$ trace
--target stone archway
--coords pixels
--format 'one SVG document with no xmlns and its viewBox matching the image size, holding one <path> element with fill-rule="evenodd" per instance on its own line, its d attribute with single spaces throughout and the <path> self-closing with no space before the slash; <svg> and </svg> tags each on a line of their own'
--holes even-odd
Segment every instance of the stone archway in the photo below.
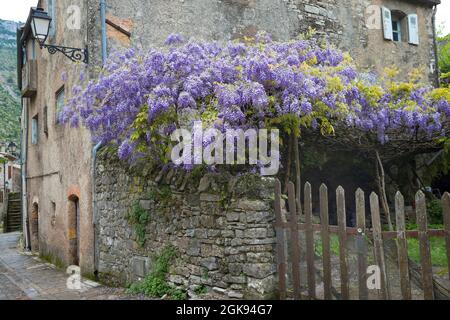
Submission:
<svg viewBox="0 0 450 320">
<path fill-rule="evenodd" d="M 39 252 L 40 247 L 39 242 L 39 204 L 35 201 L 32 205 L 31 216 L 30 214 L 31 244 L 31 248 L 33 252 Z"/>
<path fill-rule="evenodd" d="M 80 250 L 80 217 L 79 198 L 75 195 L 71 195 L 68 200 L 69 200 L 68 209 L 68 223 L 69 231 L 68 229 L 69 249 L 69 260 L 70 264 L 78 266 L 80 261 L 79 248 Z"/>
</svg>

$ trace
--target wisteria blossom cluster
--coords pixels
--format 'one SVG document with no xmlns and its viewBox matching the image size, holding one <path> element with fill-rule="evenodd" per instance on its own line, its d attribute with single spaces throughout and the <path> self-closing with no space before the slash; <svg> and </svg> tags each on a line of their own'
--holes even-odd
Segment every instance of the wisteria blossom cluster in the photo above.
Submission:
<svg viewBox="0 0 450 320">
<path fill-rule="evenodd" d="M 168 145 L 168 136 L 180 125 L 180 115 L 190 112 L 198 115 L 200 119 L 222 130 L 229 127 L 246 129 L 278 126 L 291 132 L 297 131 L 292 126 L 321 130 L 325 134 L 333 133 L 333 124 L 337 122 L 377 135 L 380 143 L 386 143 L 392 133 L 400 131 L 406 134 L 421 134 L 430 138 L 442 134 L 450 116 L 450 95 L 448 89 L 434 89 L 417 85 L 412 82 L 403 84 L 387 81 L 382 85 L 372 76 L 358 74 L 349 56 L 336 49 L 313 40 L 299 39 L 287 42 L 274 42 L 266 34 L 246 41 L 222 43 L 186 41 L 179 35 L 172 35 L 167 39 L 165 48 L 153 49 L 145 53 L 132 49 L 112 55 L 100 75 L 85 86 L 75 88 L 73 98 L 69 100 L 60 116 L 61 121 L 76 126 L 81 122 L 92 131 L 95 142 L 112 143 L 117 145 L 121 159 L 159 154 L 154 151 Z"/>
</svg>

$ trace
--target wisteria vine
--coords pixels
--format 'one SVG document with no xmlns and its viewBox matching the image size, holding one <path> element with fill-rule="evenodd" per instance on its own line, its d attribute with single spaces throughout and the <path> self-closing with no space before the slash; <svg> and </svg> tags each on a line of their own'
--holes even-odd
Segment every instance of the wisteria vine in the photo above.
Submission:
<svg viewBox="0 0 450 320">
<path fill-rule="evenodd" d="M 382 81 L 370 74 L 358 74 L 349 55 L 312 39 L 299 39 L 286 42 L 274 42 L 266 35 L 262 34 L 253 39 L 228 43 L 185 41 L 180 35 L 170 35 L 164 48 L 152 49 L 146 53 L 131 49 L 113 54 L 98 77 L 85 85 L 74 87 L 73 96 L 60 114 L 60 121 L 77 127 L 81 121 L 92 133 L 94 142 L 112 143 L 118 147 L 118 154 L 121 159 L 128 160 L 140 157 L 147 157 L 165 163 L 164 154 L 170 144 L 169 135 L 183 122 L 183 115 L 189 113 L 219 129 L 232 128 L 263 128 L 278 127 L 288 133 L 298 135 L 301 128 L 308 128 L 319 131 L 326 136 L 334 133 L 334 124 L 338 123 L 377 135 L 379 143 L 388 143 L 391 135 L 400 131 L 405 134 L 421 134 L 430 139 L 444 134 L 450 115 L 450 94 L 448 88 L 435 89 L 418 85 L 414 79 L 407 83 L 396 83 L 388 77 Z"/>
</svg>

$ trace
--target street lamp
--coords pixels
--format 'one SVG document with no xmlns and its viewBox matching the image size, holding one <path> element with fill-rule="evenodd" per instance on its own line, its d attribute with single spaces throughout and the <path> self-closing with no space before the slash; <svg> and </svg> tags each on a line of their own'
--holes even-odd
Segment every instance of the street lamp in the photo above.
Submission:
<svg viewBox="0 0 450 320">
<path fill-rule="evenodd" d="M 51 45 L 45 44 L 50 30 L 50 26 L 52 19 L 48 14 L 43 8 L 31 8 L 30 14 L 31 20 L 31 27 L 34 38 L 39 42 L 41 49 L 46 48 L 50 54 L 54 54 L 58 52 L 62 53 L 71 60 L 75 62 L 80 61 L 87 64 L 88 62 L 88 48 L 83 49 L 68 47 Z"/>
<path fill-rule="evenodd" d="M 8 145 L 7 149 L 7 153 L 12 154 L 10 155 L 15 155 L 17 150 L 17 146 L 16 143 L 12 142 L 11 141 Z"/>
</svg>

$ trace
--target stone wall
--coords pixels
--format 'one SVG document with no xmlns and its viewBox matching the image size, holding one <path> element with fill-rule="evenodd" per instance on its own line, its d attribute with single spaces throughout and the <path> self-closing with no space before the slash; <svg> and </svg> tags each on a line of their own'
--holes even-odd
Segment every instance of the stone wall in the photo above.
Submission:
<svg viewBox="0 0 450 320">
<path fill-rule="evenodd" d="M 269 298 L 273 296 L 276 287 L 275 278 L 275 234 L 273 223 L 275 218 L 272 207 L 274 186 L 273 179 L 248 175 L 234 177 L 229 174 L 186 174 L 169 171 L 162 174 L 148 172 L 144 169 L 134 170 L 128 169 L 117 161 L 102 155 L 98 161 L 96 183 L 99 235 L 99 275 L 101 279 L 121 284 L 130 283 L 142 278 L 152 270 L 152 259 L 164 248 L 171 244 L 178 250 L 178 257 L 171 267 L 169 280 L 171 284 L 192 290 L 199 285 L 204 285 L 214 292 L 233 298 Z M 136 234 L 127 217 L 133 206 L 138 203 L 150 213 L 150 220 L 146 228 L 146 243 L 142 248 L 136 241 Z"/>
</svg>

